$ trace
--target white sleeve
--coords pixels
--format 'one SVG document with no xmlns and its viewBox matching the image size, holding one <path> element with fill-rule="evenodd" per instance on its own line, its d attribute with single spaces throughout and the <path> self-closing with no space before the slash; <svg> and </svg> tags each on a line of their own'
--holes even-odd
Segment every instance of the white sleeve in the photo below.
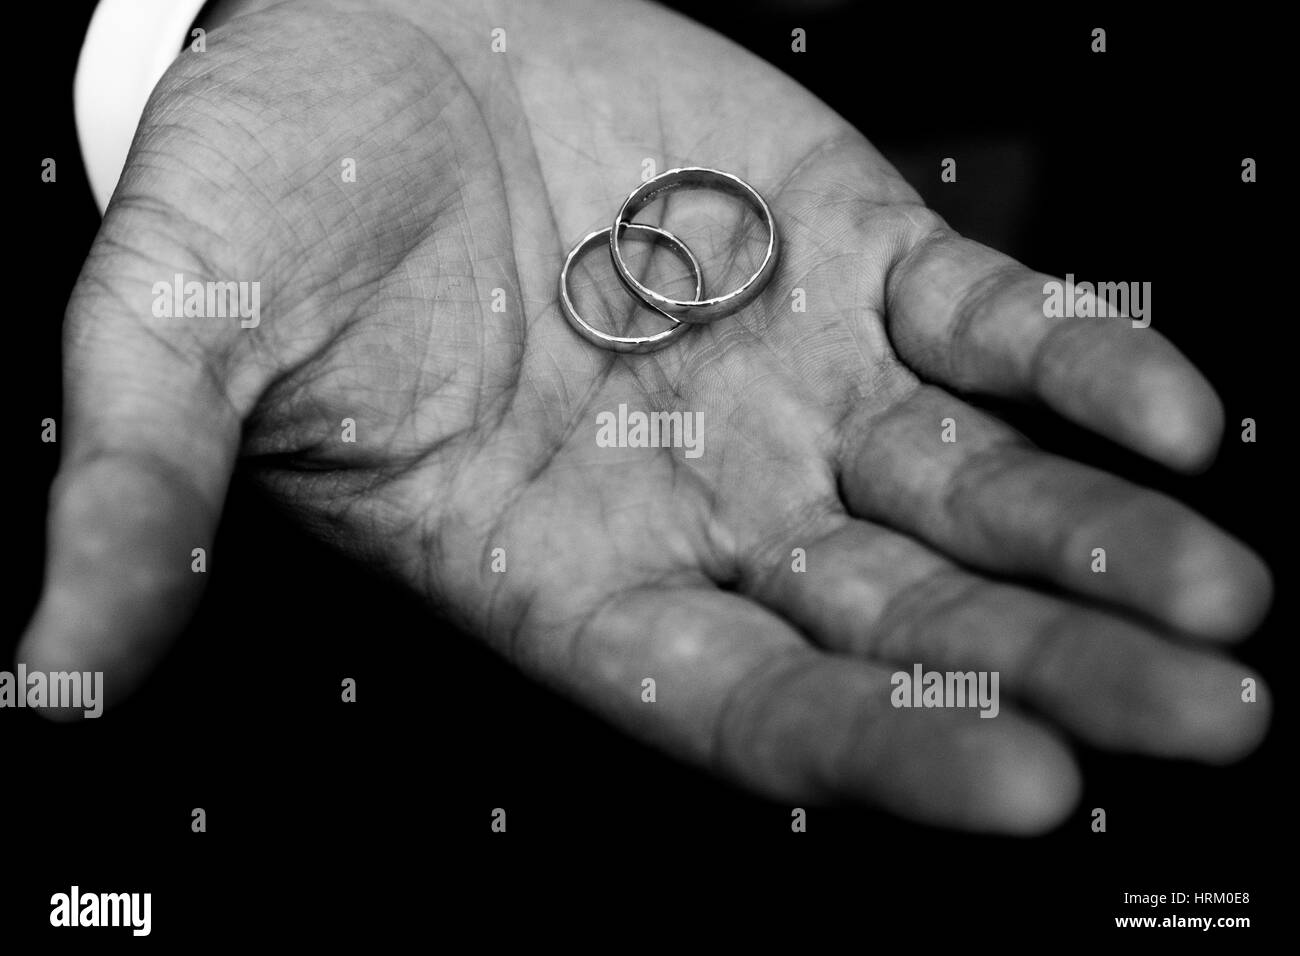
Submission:
<svg viewBox="0 0 1300 956">
<path fill-rule="evenodd" d="M 149 96 L 157 82 L 182 49 L 188 32 L 203 6 L 204 0 L 101 0 L 93 15 L 79 58 L 74 84 L 74 109 L 78 137 L 92 192 L 102 214 L 121 174 L 131 142 Z"/>
</svg>

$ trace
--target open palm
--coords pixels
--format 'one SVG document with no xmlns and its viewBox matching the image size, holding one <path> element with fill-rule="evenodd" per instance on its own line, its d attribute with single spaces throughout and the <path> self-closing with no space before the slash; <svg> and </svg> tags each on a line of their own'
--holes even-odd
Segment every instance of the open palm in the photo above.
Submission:
<svg viewBox="0 0 1300 956">
<path fill-rule="evenodd" d="M 191 550 L 210 545 L 232 469 L 243 466 L 326 541 L 395 574 L 526 670 L 640 736 L 780 800 L 865 800 L 914 818 L 975 829 L 1035 831 L 1058 822 L 1077 798 L 1078 775 L 1060 730 L 1100 747 L 1219 761 L 1248 752 L 1267 726 L 1267 708 L 1239 703 L 1243 667 L 1197 646 L 1248 634 L 1269 602 L 1269 576 L 1257 557 L 1177 503 L 1097 470 L 1045 454 L 957 393 L 1031 399 L 1174 468 L 1197 468 L 1215 452 L 1223 415 L 1211 388 L 1157 332 L 1122 321 L 1044 319 L 1041 276 L 950 231 L 854 129 L 791 80 L 719 37 L 651 5 L 590 0 L 505 5 L 488 13 L 475 1 L 250 2 L 197 53 L 186 53 L 159 85 L 68 311 L 66 375 L 69 441 L 53 497 L 47 589 L 20 653 L 32 667 L 104 669 L 110 698 L 139 682 L 192 611 L 202 576 L 191 574 Z M 568 327 L 557 306 L 556 273 L 572 242 L 609 222 L 649 157 L 659 166 L 708 165 L 741 175 L 768 198 L 782 233 L 782 266 L 758 303 L 647 356 L 595 350 Z M 970 710 L 893 708 L 890 675 L 920 662 L 928 669 L 998 671 L 1005 700 L 995 720 Z M 261 324 L 246 330 L 235 319 L 154 317 L 152 287 L 173 277 L 261 282 Z M 654 210 L 699 253 L 712 294 L 748 270 L 742 217 L 691 224 L 689 208 L 718 208 L 694 192 Z M 702 414 L 702 450 L 599 446 L 596 416 L 622 406 Z M 620 328 L 635 312 L 600 250 L 584 261 L 591 318 Z M 1093 549 L 1105 548 L 1109 570 L 1095 573 Z M 642 249 L 641 267 L 669 267 Z"/>
</svg>

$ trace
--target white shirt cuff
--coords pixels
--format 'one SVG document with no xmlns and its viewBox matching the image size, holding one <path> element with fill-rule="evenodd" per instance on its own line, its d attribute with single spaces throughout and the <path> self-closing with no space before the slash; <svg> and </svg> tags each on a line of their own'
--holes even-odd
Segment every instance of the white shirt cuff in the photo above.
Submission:
<svg viewBox="0 0 1300 956">
<path fill-rule="evenodd" d="M 92 192 L 102 214 L 124 168 L 126 157 L 146 104 L 155 85 L 180 52 L 190 29 L 204 4 L 204 0 L 101 0 L 92 18 L 79 58 L 74 84 L 74 105 L 77 133 Z"/>
</svg>

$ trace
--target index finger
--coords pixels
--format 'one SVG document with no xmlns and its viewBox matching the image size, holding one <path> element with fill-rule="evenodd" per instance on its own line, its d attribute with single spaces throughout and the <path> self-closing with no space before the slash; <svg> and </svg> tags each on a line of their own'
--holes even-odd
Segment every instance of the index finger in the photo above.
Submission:
<svg viewBox="0 0 1300 956">
<path fill-rule="evenodd" d="M 1150 285 L 1113 284 L 1127 295 L 1130 316 L 1114 315 L 1116 302 L 1104 307 L 1097 295 L 1027 268 L 1013 259 L 941 227 L 920 238 L 894 265 L 887 283 L 887 317 L 894 346 L 916 372 L 959 391 L 1016 399 L 1037 399 L 1066 418 L 1168 466 L 1189 472 L 1205 466 L 1216 452 L 1223 428 L 1223 406 L 1209 383 L 1165 337 L 1150 327 Z"/>
</svg>

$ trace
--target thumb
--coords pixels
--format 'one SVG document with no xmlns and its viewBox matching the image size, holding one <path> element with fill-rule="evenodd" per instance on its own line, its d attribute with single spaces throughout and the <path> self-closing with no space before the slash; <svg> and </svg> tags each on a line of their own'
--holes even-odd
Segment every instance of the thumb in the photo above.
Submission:
<svg viewBox="0 0 1300 956">
<path fill-rule="evenodd" d="M 17 660 L 31 671 L 103 671 L 102 696 L 110 705 L 128 695 L 152 668 L 191 616 L 206 579 L 197 548 L 206 562 L 239 445 L 240 421 L 217 372 L 219 350 L 240 332 L 239 319 L 173 318 L 156 316 L 155 284 L 172 282 L 177 271 L 196 277 L 203 272 L 157 225 L 158 213 L 120 205 L 111 207 L 69 302 L 64 331 L 64 391 L 63 454 L 51 493 L 44 586 L 38 606 L 18 649 Z M 56 718 L 79 716 L 80 712 L 46 712 Z"/>
</svg>

